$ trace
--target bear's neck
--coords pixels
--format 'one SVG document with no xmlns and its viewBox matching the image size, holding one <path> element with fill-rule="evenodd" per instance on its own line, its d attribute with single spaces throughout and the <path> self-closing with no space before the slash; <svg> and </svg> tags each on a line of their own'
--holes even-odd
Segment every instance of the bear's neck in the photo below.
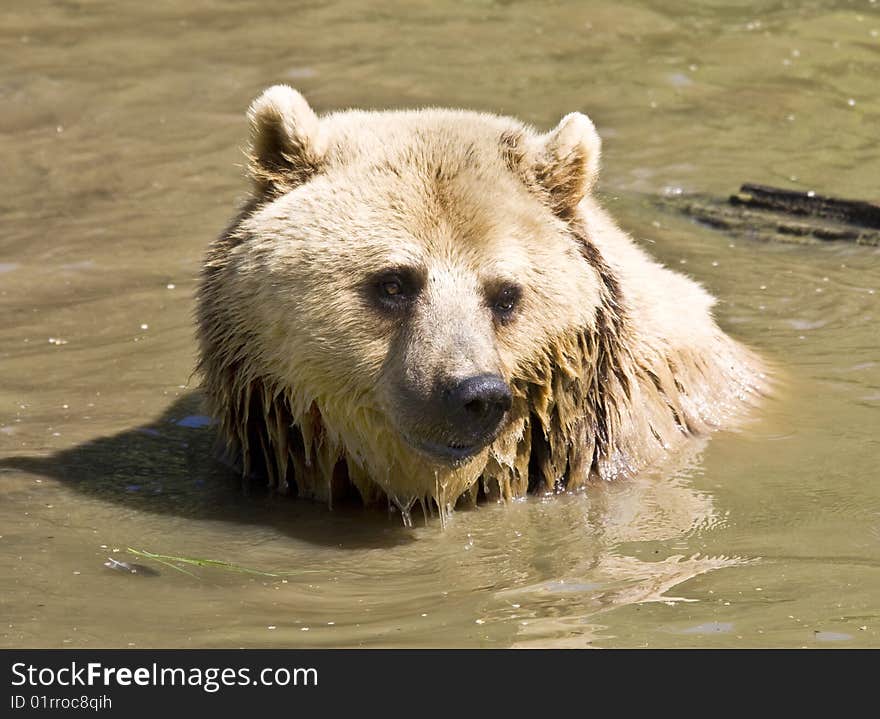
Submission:
<svg viewBox="0 0 880 719">
<path fill-rule="evenodd" d="M 583 257 L 596 272 L 600 280 L 600 300 L 592 326 L 559 337 L 536 372 L 520 384 L 519 393 L 526 398 L 528 409 L 521 442 L 528 447 L 529 457 L 529 491 L 554 491 L 577 488 L 593 477 L 608 478 L 631 469 L 616 450 L 615 443 L 623 406 L 629 401 L 634 377 L 633 366 L 624 341 L 628 321 L 619 282 L 590 238 L 584 225 L 572 220 L 570 229 Z"/>
</svg>

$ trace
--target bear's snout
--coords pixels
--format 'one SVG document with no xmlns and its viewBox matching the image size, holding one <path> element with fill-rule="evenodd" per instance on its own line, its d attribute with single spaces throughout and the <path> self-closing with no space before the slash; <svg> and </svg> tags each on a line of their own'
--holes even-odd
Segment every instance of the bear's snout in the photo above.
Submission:
<svg viewBox="0 0 880 719">
<path fill-rule="evenodd" d="M 460 427 L 465 435 L 488 437 L 494 435 L 501 421 L 512 405 L 512 397 L 509 387 L 500 376 L 492 374 L 484 374 L 464 379 L 444 391 L 444 405 L 450 424 Z"/>
<path fill-rule="evenodd" d="M 445 462 L 457 463 L 476 454 L 495 439 L 512 404 L 512 394 L 506 382 L 497 374 L 481 374 L 461 379 L 451 380 L 436 389 L 433 401 L 429 403 L 428 420 L 432 428 L 432 440 L 416 442 L 421 450 Z"/>
</svg>

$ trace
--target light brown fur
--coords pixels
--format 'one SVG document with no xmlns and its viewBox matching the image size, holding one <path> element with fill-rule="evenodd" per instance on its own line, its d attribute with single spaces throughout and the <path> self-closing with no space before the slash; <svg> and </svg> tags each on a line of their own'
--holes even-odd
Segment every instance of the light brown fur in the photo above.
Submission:
<svg viewBox="0 0 880 719">
<path fill-rule="evenodd" d="M 512 119 L 462 111 L 344 112 L 318 118 L 296 91 L 276 86 L 259 98 L 250 109 L 252 198 L 230 228 L 212 244 L 205 262 L 198 309 L 201 367 L 211 411 L 219 419 L 224 442 L 248 474 L 258 465 L 275 488 L 330 502 L 353 485 L 367 504 L 386 496 L 407 512 L 415 501 L 434 502 L 442 515 L 460 498 L 483 490 L 506 497 L 581 487 L 591 478 L 613 479 L 654 463 L 686 439 L 732 423 L 759 394 L 764 383 L 760 359 L 719 330 L 711 315 L 713 300 L 698 284 L 657 264 L 619 229 L 591 195 L 599 164 L 599 139 L 589 119 L 575 112 L 544 136 Z M 497 438 L 467 461 L 450 466 L 415 450 L 408 433 L 431 434 L 398 398 L 401 382 L 419 392 L 438 376 L 463 376 L 486 371 L 498 372 L 510 386 L 514 403 Z M 378 268 L 417 265 L 428 279 L 413 317 L 397 321 L 373 313 L 363 297 L 365 279 Z M 486 289 L 509 279 L 525 288 L 513 322 L 499 326 L 484 305 Z"/>
</svg>

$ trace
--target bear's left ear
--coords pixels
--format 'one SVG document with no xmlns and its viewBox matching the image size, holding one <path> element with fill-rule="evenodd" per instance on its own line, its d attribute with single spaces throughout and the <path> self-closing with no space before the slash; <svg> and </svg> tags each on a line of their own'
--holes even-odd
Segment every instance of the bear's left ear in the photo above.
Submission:
<svg viewBox="0 0 880 719">
<path fill-rule="evenodd" d="M 564 217 L 570 215 L 576 206 L 593 187 L 598 175 L 601 150 L 601 140 L 591 120 L 582 113 L 574 112 L 565 116 L 553 130 L 539 138 L 539 148 L 534 166 L 535 178 L 547 192 L 555 212 Z"/>
<path fill-rule="evenodd" d="M 251 105 L 248 111 L 248 118 L 251 124 L 251 140 L 249 150 L 249 172 L 257 196 L 276 196 L 288 191 L 301 184 L 318 171 L 321 164 L 320 122 L 317 116 L 302 95 L 288 85 L 276 85 L 265 90 Z"/>
</svg>

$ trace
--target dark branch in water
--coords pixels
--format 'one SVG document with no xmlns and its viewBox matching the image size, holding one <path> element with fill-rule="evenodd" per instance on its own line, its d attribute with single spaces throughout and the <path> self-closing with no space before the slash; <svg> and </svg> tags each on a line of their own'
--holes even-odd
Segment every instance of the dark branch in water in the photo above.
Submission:
<svg viewBox="0 0 880 719">
<path fill-rule="evenodd" d="M 844 241 L 873 246 L 880 246 L 880 205 L 860 200 L 850 200 L 753 184 L 744 184 L 738 193 L 726 200 L 702 195 L 681 195 L 658 198 L 657 202 L 661 207 L 674 209 L 687 215 L 701 223 L 730 234 L 765 241 L 807 244 L 828 241 Z"/>
<path fill-rule="evenodd" d="M 865 201 L 844 199 L 825 196 L 810 192 L 795 191 L 754 184 L 743 184 L 739 193 L 730 197 L 730 204 L 777 211 L 788 214 L 809 216 L 828 219 L 843 223 L 867 228 L 880 229 L 880 205 Z"/>
</svg>

